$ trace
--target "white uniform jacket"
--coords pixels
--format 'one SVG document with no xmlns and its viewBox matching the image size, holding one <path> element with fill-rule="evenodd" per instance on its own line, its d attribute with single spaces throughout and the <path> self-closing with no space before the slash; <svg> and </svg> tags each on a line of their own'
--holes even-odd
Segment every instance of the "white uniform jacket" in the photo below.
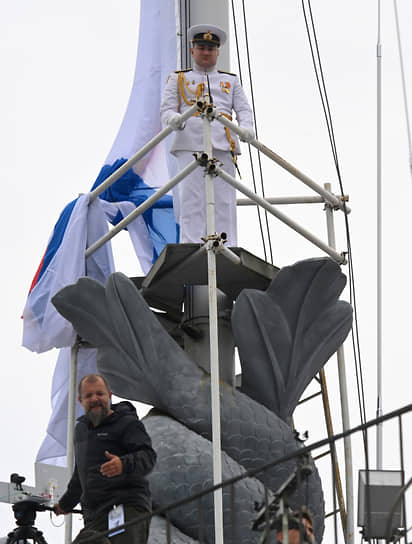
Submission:
<svg viewBox="0 0 412 544">
<path fill-rule="evenodd" d="M 232 118 L 232 112 L 235 112 L 238 125 L 243 128 L 253 128 L 253 114 L 237 75 L 215 69 L 207 72 L 212 99 L 217 111 L 223 113 Z M 166 125 L 169 118 L 176 113 L 183 113 L 191 106 L 185 102 L 194 102 L 208 92 L 208 85 L 206 73 L 194 69 L 172 73 L 169 77 L 163 95 L 160 110 L 162 122 Z M 178 151 L 203 151 L 203 129 L 202 120 L 198 114 L 187 120 L 184 129 L 175 131 L 175 135 L 171 149 L 171 153 Z M 211 127 L 213 148 L 224 151 L 231 151 L 231 143 L 222 124 L 215 119 Z M 240 153 L 239 140 L 232 132 L 230 136 L 236 146 L 233 150 L 236 154 Z M 202 88 L 199 84 L 204 86 L 199 98 L 195 96 Z"/>
</svg>

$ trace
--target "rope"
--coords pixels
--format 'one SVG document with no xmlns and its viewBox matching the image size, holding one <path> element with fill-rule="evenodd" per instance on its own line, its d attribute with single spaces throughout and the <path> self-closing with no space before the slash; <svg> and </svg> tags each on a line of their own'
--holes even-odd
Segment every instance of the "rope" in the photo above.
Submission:
<svg viewBox="0 0 412 544">
<path fill-rule="evenodd" d="M 258 135 L 256 115 L 256 111 L 254 97 L 253 82 L 251 70 L 251 66 L 249 49 L 248 34 L 246 19 L 245 4 L 244 0 L 242 0 L 243 19 L 244 25 L 245 38 L 247 57 L 247 63 L 249 75 L 250 86 L 252 103 L 252 107 L 256 132 L 256 137 L 258 140 Z M 270 254 L 271 264 L 273 264 L 273 257 L 271 239 L 269 226 L 268 219 L 268 213 L 265 209 L 265 218 L 268 241 Z M 263 174 L 261 160 L 261 155 L 258 151 L 258 160 L 260 176 L 262 196 L 265 197 L 265 192 L 263 178 Z"/>
<path fill-rule="evenodd" d="M 242 179 L 241 176 L 237 161 L 237 156 L 235 152 L 236 146 L 235 140 L 233 139 L 231 134 L 229 128 L 225 126 L 224 129 L 228 140 L 230 145 L 230 150 L 232 158 L 232 161 L 238 173 L 240 179 Z M 232 121 L 232 116 L 226 113 L 222 112 L 221 111 L 220 115 L 223 116 L 231 121 Z"/>
<path fill-rule="evenodd" d="M 236 17 L 234 5 L 234 0 L 232 0 L 232 11 L 235 37 L 237 57 L 238 68 L 240 81 L 243 87 L 243 82 L 241 65 L 239 48 L 238 35 L 237 30 Z M 264 256 L 265 261 L 267 261 L 267 255 L 266 244 L 263 229 L 260 206 L 256 206 L 258 217 L 259 226 L 261 237 Z M 252 183 L 254 192 L 257 193 L 257 188 L 255 176 L 254 166 L 252 154 L 251 150 L 251 146 L 249 144 L 248 148 L 252 179 Z"/>
<path fill-rule="evenodd" d="M 194 91 L 191 90 L 188 82 L 185 77 L 184 72 L 178 72 L 178 80 L 179 100 L 178 111 L 180 111 L 180 98 L 182 98 L 187 105 L 191 106 L 195 103 L 195 99 L 191 99 L 187 97 L 186 92 L 187 91 L 196 97 L 196 102 L 203 95 L 204 91 L 205 83 L 199 83 Z M 195 115 L 199 115 L 197 111 Z"/>
<path fill-rule="evenodd" d="M 340 169 L 331 113 L 327 93 L 318 44 L 311 6 L 310 0 L 307 0 L 310 20 L 310 28 L 304 0 L 302 0 L 302 7 L 311 53 L 314 68 L 323 109 L 324 113 L 339 185 L 342 198 L 344 194 L 343 184 Z M 363 380 L 363 374 L 360 350 L 359 327 L 358 323 L 355 282 L 348 215 L 344 212 L 348 260 L 350 300 L 354 310 L 354 324 L 352 328 L 352 339 L 356 376 L 359 408 L 361 421 L 363 424 L 366 420 L 365 398 Z M 313 44 L 312 41 L 311 32 L 313 35 Z M 344 206 L 345 202 L 343 198 Z"/>
</svg>

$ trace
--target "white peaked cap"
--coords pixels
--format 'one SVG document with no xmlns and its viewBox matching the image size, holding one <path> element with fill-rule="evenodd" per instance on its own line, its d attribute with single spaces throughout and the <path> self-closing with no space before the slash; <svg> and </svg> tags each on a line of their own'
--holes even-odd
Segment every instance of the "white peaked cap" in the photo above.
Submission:
<svg viewBox="0 0 412 544">
<path fill-rule="evenodd" d="M 188 29 L 188 40 L 191 42 L 201 42 L 206 43 L 210 42 L 212 44 L 220 46 L 226 42 L 227 36 L 225 31 L 219 27 L 215 25 L 207 24 L 199 24 L 193 26 Z"/>
</svg>

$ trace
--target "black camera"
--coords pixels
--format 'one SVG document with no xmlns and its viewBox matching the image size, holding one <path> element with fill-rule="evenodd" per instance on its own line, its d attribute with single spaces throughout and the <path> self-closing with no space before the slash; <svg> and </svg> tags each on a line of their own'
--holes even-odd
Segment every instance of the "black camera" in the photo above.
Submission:
<svg viewBox="0 0 412 544">
<path fill-rule="evenodd" d="M 16 488 L 19 490 L 23 490 L 22 485 L 21 485 L 25 480 L 26 478 L 16 473 L 12 473 L 10 477 L 10 482 L 16 485 Z"/>
</svg>

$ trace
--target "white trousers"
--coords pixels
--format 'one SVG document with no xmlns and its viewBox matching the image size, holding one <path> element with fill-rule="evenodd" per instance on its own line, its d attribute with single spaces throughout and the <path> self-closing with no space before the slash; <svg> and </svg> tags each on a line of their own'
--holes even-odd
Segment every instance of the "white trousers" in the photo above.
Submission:
<svg viewBox="0 0 412 544">
<path fill-rule="evenodd" d="M 180 243 L 201 243 L 201 238 L 211 233 L 206 233 L 206 193 L 204 168 L 199 166 L 173 189 L 173 196 L 176 221 L 180 226 Z M 214 180 L 215 214 L 215 229 L 218 234 L 225 232 L 228 239 L 227 246 L 237 246 L 236 197 L 236 190 L 217 175 Z M 230 152 L 213 150 L 213 157 L 222 163 L 222 169 L 235 178 L 235 169 Z M 177 160 L 179 172 L 188 164 L 194 160 L 193 151 L 175 151 L 174 154 Z"/>
</svg>

